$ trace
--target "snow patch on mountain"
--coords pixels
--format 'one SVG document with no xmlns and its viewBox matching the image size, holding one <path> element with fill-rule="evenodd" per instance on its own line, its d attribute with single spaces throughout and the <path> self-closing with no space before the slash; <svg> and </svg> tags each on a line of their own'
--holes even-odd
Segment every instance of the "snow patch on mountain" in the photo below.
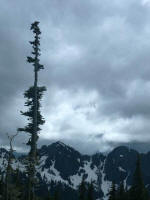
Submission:
<svg viewBox="0 0 150 200">
<path fill-rule="evenodd" d="M 61 178 L 63 177 L 60 176 L 60 172 L 55 168 L 55 161 L 52 161 L 52 165 L 48 169 L 46 168 L 42 171 L 43 170 L 39 170 L 39 172 L 41 175 L 42 179 L 46 180 L 47 183 L 50 183 L 51 181 L 52 180 L 58 182 L 59 182 L 59 181 L 68 185 L 68 181 L 67 181 Z"/>
<path fill-rule="evenodd" d="M 101 180 L 101 188 L 104 195 L 103 198 L 103 200 L 107 200 L 108 198 L 107 194 L 108 194 L 111 184 L 111 182 L 105 179 L 105 177 L 106 175 L 104 171 L 105 167 L 106 160 L 105 158 L 103 165 L 102 164 L 101 177 L 102 177 Z"/>
<path fill-rule="evenodd" d="M 118 168 L 119 171 L 126 172 L 125 168 L 124 170 L 120 165 Z"/>
<path fill-rule="evenodd" d="M 92 161 L 88 162 L 89 161 L 86 161 L 83 168 L 85 170 L 85 174 L 89 175 L 88 176 L 86 179 L 86 181 L 90 183 L 92 181 L 97 181 L 97 177 L 98 179 L 96 172 L 97 172 L 97 168 L 95 165 L 93 169 L 91 169 L 91 167 Z"/>
<path fill-rule="evenodd" d="M 72 184 L 72 188 L 75 189 L 77 189 L 80 184 L 82 180 L 82 175 L 76 174 L 72 176 L 70 176 L 70 180 Z"/>
<path fill-rule="evenodd" d="M 48 156 L 42 156 L 40 159 L 39 164 L 39 168 L 41 168 L 44 164 L 45 166 L 46 159 L 47 161 Z"/>
<path fill-rule="evenodd" d="M 72 187 L 75 189 L 77 189 L 82 180 L 83 175 L 85 174 L 88 176 L 85 179 L 86 182 L 90 183 L 92 181 L 96 182 L 97 180 L 97 168 L 95 165 L 93 169 L 91 169 L 91 167 L 92 161 L 88 162 L 90 161 L 85 161 L 84 164 L 84 166 L 79 168 L 79 170 L 77 174 L 70 176 L 70 180 L 72 184 Z M 82 171 L 82 172 L 79 176 L 79 172 Z"/>
</svg>

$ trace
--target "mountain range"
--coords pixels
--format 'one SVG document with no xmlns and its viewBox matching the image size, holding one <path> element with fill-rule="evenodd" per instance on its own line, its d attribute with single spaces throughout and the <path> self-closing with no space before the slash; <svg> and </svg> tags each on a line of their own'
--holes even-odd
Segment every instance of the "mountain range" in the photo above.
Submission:
<svg viewBox="0 0 150 200">
<path fill-rule="evenodd" d="M 37 193 L 42 196 L 48 193 L 49 190 L 52 194 L 57 187 L 62 193 L 61 198 L 63 200 L 70 200 L 68 199 L 76 200 L 78 196 L 78 189 L 83 177 L 86 184 L 93 182 L 94 188 L 94 196 L 96 200 L 107 200 L 108 198 L 107 194 L 110 188 L 112 181 L 119 185 L 120 181 L 124 181 L 125 187 L 128 188 L 131 186 L 138 152 L 135 150 L 124 146 L 120 146 L 116 148 L 106 155 L 104 155 L 101 153 L 97 153 L 93 155 L 83 155 L 77 151 L 73 148 L 59 141 L 47 146 L 45 145 L 40 148 L 38 152 L 39 159 L 37 169 L 37 176 L 39 181 L 37 189 Z M 150 192 L 150 152 L 145 154 L 141 153 L 141 166 L 144 183 Z M 19 169 L 22 179 L 26 178 L 25 172 L 26 168 L 26 155 L 22 156 L 14 156 L 12 164 L 12 169 Z M 7 164 L 8 155 L 8 151 L 2 147 L 0 150 L 0 174 L 5 173 L 5 169 Z"/>
</svg>

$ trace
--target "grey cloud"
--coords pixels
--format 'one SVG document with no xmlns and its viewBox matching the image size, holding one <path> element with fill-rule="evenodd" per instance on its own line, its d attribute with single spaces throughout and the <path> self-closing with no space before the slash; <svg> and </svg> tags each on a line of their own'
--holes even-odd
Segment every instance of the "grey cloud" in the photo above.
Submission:
<svg viewBox="0 0 150 200">
<path fill-rule="evenodd" d="M 100 133 L 94 136 L 97 138 L 102 138 L 104 135 L 104 133 Z"/>
<path fill-rule="evenodd" d="M 73 93 L 79 93 L 79 90 L 84 90 L 87 94 L 94 90 L 99 94 L 98 102 L 94 103 L 102 105 L 98 108 L 97 120 L 93 119 L 93 123 L 97 122 L 101 118 L 115 119 L 130 120 L 134 118 L 135 123 L 139 115 L 141 118 L 141 130 L 146 136 L 150 128 L 145 128 L 150 113 L 149 104 L 150 100 L 149 91 L 150 67 L 149 68 L 150 59 L 149 54 L 150 50 L 149 31 L 149 27 L 150 7 L 142 4 L 142 1 L 130 0 L 101 1 L 95 0 L 85 1 L 50 1 L 46 0 L 42 1 L 27 1 L 25 2 L 17 0 L 11 2 L 7 0 L 1 4 L 0 22 L 1 26 L 0 33 L 0 107 L 1 116 L 0 121 L 1 142 L 5 144 L 7 143 L 4 133 L 7 131 L 14 132 L 16 127 L 24 125 L 24 118 L 20 117 L 19 110 L 23 108 L 23 93 L 33 82 L 32 67 L 26 63 L 26 57 L 30 54 L 31 48 L 28 41 L 32 39 L 32 34 L 29 28 L 31 23 L 35 20 L 39 19 L 42 31 L 41 49 L 42 49 L 41 63 L 45 65 L 45 69 L 40 74 L 40 83 L 46 85 L 50 94 L 50 98 L 46 93 L 43 104 L 48 105 L 52 103 L 49 111 L 55 116 L 55 112 L 52 108 L 54 104 L 57 108 L 61 100 L 55 104 L 53 102 L 55 94 L 60 90 L 67 90 L 71 97 Z M 71 130 L 72 126 L 69 121 L 62 124 L 58 124 L 58 130 L 63 132 Z M 89 144 L 94 152 L 99 145 L 91 142 L 85 142 L 81 151 L 85 151 Z M 76 133 L 68 142 L 76 147 L 78 143 Z M 138 127 L 129 131 L 130 136 L 137 133 L 139 139 Z M 107 141 L 101 143 L 107 148 L 111 148 L 111 144 Z M 128 127 L 123 127 L 120 131 L 120 135 L 124 132 L 128 132 Z M 24 136 L 20 136 L 16 143 L 21 146 L 20 142 Z M 83 107 L 79 103 L 78 107 Z M 114 122 L 110 122 L 111 127 Z M 16 102 L 20 102 L 18 106 Z M 43 140 L 41 139 L 41 145 Z"/>
</svg>

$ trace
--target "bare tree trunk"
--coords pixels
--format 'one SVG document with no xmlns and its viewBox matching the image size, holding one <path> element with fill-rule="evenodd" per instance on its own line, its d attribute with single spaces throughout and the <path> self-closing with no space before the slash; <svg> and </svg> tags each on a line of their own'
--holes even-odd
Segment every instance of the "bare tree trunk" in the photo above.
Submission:
<svg viewBox="0 0 150 200">
<path fill-rule="evenodd" d="M 6 200 L 10 199 L 11 198 L 10 191 L 10 183 L 11 179 L 10 181 L 11 176 L 11 172 L 12 172 L 11 168 L 12 158 L 14 150 L 12 144 L 12 143 L 14 139 L 18 134 L 18 131 L 17 133 L 11 136 L 10 137 L 7 133 L 7 136 L 9 140 L 9 147 L 10 145 L 8 160 L 6 171 L 6 181 L 5 194 L 5 198 Z M 9 197 L 10 195 L 10 198 Z"/>
</svg>

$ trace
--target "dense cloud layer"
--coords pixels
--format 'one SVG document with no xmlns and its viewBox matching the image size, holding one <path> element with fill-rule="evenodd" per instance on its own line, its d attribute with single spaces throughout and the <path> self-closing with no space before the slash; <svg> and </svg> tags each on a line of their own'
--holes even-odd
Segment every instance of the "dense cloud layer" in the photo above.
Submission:
<svg viewBox="0 0 150 200">
<path fill-rule="evenodd" d="M 83 152 L 91 153 L 98 150 L 103 151 L 109 150 L 114 146 L 125 143 L 138 144 L 141 142 L 146 144 L 139 149 L 148 149 L 150 137 L 150 56 L 150 5 L 149 1 L 135 0 L 116 0 L 112 1 L 106 0 L 81 0 L 83 1 L 64 0 L 24 1 L 17 0 L 11 1 L 6 0 L 1 3 L 0 24 L 1 24 L 0 33 L 0 108 L 1 114 L 0 121 L 1 145 L 6 146 L 8 143 L 5 132 L 15 133 L 17 127 L 23 126 L 26 122 L 23 116 L 20 115 L 19 111 L 24 108 L 23 92 L 33 83 L 33 69 L 26 61 L 26 56 L 30 55 L 31 49 L 28 41 L 32 40 L 32 33 L 30 30 L 30 24 L 36 20 L 40 21 L 40 25 L 42 33 L 41 44 L 42 53 L 41 58 L 41 62 L 46 68 L 40 72 L 40 84 L 46 86 L 47 90 L 42 103 L 43 106 L 42 111 L 46 121 L 41 132 L 39 146 L 54 140 L 61 140 L 77 148 Z M 19 150 L 24 148 L 22 143 L 26 141 L 28 136 L 24 134 L 20 134 L 16 140 L 16 146 Z"/>
</svg>

